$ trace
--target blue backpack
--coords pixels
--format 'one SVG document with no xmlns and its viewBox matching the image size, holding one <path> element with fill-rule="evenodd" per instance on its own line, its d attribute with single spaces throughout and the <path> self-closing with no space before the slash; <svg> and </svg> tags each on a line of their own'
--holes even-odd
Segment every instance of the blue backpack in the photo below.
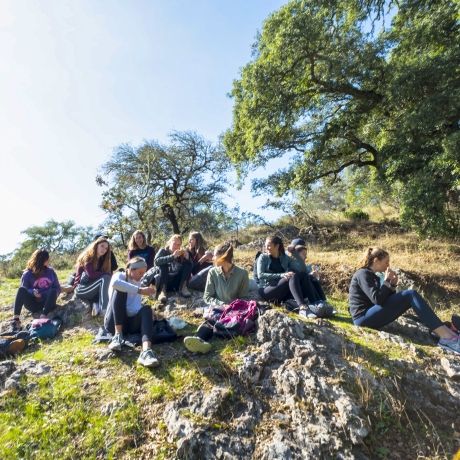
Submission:
<svg viewBox="0 0 460 460">
<path fill-rule="evenodd" d="M 32 339 L 36 338 L 43 339 L 51 339 L 55 337 L 58 333 L 61 327 L 63 322 L 61 318 L 57 317 L 50 319 L 37 319 L 32 322 L 29 329 L 30 337 Z"/>
</svg>

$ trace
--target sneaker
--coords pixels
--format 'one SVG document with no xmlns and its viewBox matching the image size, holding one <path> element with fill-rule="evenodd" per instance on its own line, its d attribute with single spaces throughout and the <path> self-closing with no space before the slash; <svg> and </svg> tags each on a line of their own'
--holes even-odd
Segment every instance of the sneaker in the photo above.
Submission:
<svg viewBox="0 0 460 460">
<path fill-rule="evenodd" d="M 116 333 L 113 337 L 108 346 L 109 349 L 113 351 L 121 351 L 124 341 L 122 335 L 118 333 Z"/>
<path fill-rule="evenodd" d="M 158 296 L 158 301 L 161 303 L 166 304 L 167 300 L 167 295 L 165 291 L 163 289 Z"/>
<path fill-rule="evenodd" d="M 323 318 L 332 316 L 333 312 L 333 308 L 325 302 L 320 301 L 314 304 L 310 304 L 309 306 L 309 310 L 318 317 Z"/>
<path fill-rule="evenodd" d="M 447 339 L 443 338 L 439 339 L 438 346 L 439 346 L 445 350 L 451 352 L 455 353 L 460 354 L 460 336 L 456 336 L 456 337 L 449 339 Z"/>
<path fill-rule="evenodd" d="M 189 298 L 191 297 L 191 293 L 190 292 L 186 286 L 185 286 L 181 289 L 180 294 L 181 296 L 185 298 Z"/>
<path fill-rule="evenodd" d="M 9 334 L 10 332 L 14 334 L 15 333 L 21 331 L 22 327 L 19 319 L 15 318 L 16 319 L 11 320 L 10 325 L 8 329 Z"/>
<path fill-rule="evenodd" d="M 305 308 L 300 308 L 298 313 L 299 315 L 300 316 L 305 318 L 309 317 L 307 316 L 308 314 L 308 310 Z"/>
<path fill-rule="evenodd" d="M 160 363 L 159 362 L 159 361 L 155 356 L 152 350 L 148 349 L 141 352 L 137 361 L 140 364 L 145 367 L 158 367 Z"/>
<path fill-rule="evenodd" d="M 92 305 L 92 315 L 93 317 L 97 317 L 100 313 L 100 307 L 98 302 L 93 302 Z"/>
<path fill-rule="evenodd" d="M 195 353 L 206 353 L 210 351 L 212 347 L 210 343 L 205 341 L 198 337 L 194 336 L 189 336 L 184 338 L 184 345 L 186 348 L 188 350 Z"/>
</svg>

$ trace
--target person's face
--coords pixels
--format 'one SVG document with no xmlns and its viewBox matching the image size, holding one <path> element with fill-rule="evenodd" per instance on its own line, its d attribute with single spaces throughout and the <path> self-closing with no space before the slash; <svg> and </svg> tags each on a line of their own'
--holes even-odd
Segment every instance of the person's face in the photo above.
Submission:
<svg viewBox="0 0 460 460">
<path fill-rule="evenodd" d="M 376 258 L 374 260 L 372 266 L 372 270 L 378 272 L 385 272 L 387 268 L 388 268 L 390 264 L 390 260 L 389 256 L 387 256 L 380 260 Z"/>
<path fill-rule="evenodd" d="M 44 267 L 49 267 L 50 260 L 48 259 L 43 263 Z"/>
<path fill-rule="evenodd" d="M 174 239 L 173 239 L 170 244 L 170 248 L 171 252 L 173 252 L 181 248 L 182 240 L 178 238 Z"/>
<path fill-rule="evenodd" d="M 106 242 L 102 242 L 97 245 L 96 253 L 97 251 L 97 257 L 99 257 L 103 256 L 107 253 L 109 246 L 110 245 Z"/>
<path fill-rule="evenodd" d="M 141 233 L 137 233 L 134 238 L 135 241 L 138 247 L 143 246 L 145 240 L 143 234 Z"/>
<path fill-rule="evenodd" d="M 302 250 L 298 251 L 298 256 L 299 254 L 300 259 L 305 261 L 307 256 L 307 251 L 304 249 L 300 249 Z"/>
<path fill-rule="evenodd" d="M 190 249 L 194 249 L 196 246 L 196 239 L 194 237 L 190 237 L 189 240 L 189 245 Z"/>
<path fill-rule="evenodd" d="M 279 245 L 277 244 L 272 243 L 270 240 L 266 240 L 265 244 L 265 248 L 267 253 L 272 256 L 278 256 L 279 252 Z"/>
<path fill-rule="evenodd" d="M 145 273 L 146 272 L 146 268 L 138 268 L 136 269 L 130 269 L 130 277 L 135 281 L 140 281 L 142 277 Z"/>
</svg>

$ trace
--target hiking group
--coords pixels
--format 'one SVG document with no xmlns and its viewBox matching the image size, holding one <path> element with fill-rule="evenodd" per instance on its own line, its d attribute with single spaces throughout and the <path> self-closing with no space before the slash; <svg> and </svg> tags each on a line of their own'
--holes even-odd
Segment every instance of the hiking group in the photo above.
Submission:
<svg viewBox="0 0 460 460">
<path fill-rule="evenodd" d="M 151 307 L 142 303 L 142 296 L 153 296 L 161 303 L 166 303 L 170 292 L 175 291 L 185 299 L 191 296 L 189 289 L 203 292 L 204 302 L 209 306 L 203 322 L 194 335 L 183 338 L 185 347 L 192 352 L 207 353 L 212 347 L 210 340 L 215 334 L 224 337 L 252 332 L 258 312 L 256 300 L 284 305 L 289 311 L 297 312 L 300 316 L 313 318 L 334 316 L 335 311 L 328 301 L 321 284 L 318 267 L 307 264 L 307 247 L 303 238 L 296 238 L 285 248 L 280 236 L 270 236 L 265 241 L 264 251 L 256 255 L 253 271 L 253 279 L 249 278 L 248 271 L 234 264 L 233 244 L 226 242 L 218 245 L 213 252 L 208 249 L 201 233 L 192 231 L 184 248 L 181 234 L 174 234 L 158 252 L 148 244 L 144 232 L 136 230 L 128 243 L 128 259 L 125 271 L 117 271 L 118 265 L 107 236 L 99 235 L 77 258 L 75 270 L 66 287 L 61 287 L 55 272 L 49 265 L 49 253 L 42 249 L 36 250 L 29 260 L 16 296 L 11 331 L 17 334 L 21 329 L 20 314 L 23 307 L 44 320 L 52 315 L 60 292 L 74 292 L 75 297 L 91 302 L 93 316 L 104 314 L 104 326 L 110 335 L 109 349 L 119 352 L 127 342 L 124 336 L 138 333 L 143 347 L 137 362 L 147 367 L 155 367 L 160 363 L 152 350 L 152 342 L 155 342 L 154 319 Z M 397 292 L 398 276 L 390 267 L 390 256 L 384 249 L 369 247 L 359 268 L 352 277 L 349 290 L 349 311 L 355 325 L 379 329 L 392 322 L 412 307 L 420 320 L 438 340 L 438 345 L 447 351 L 460 353 L 459 323 L 443 323 L 423 298 L 414 289 Z M 17 351 L 12 340 L 9 345 L 11 351 Z"/>
</svg>

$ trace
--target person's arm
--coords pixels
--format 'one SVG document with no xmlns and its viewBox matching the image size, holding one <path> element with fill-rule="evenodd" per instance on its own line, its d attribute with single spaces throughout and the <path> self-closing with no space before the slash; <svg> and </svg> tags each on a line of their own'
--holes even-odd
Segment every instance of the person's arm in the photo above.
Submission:
<svg viewBox="0 0 460 460">
<path fill-rule="evenodd" d="M 133 284 L 128 282 L 124 273 L 119 273 L 113 275 L 110 283 L 113 289 L 122 292 L 130 294 L 135 294 L 139 293 L 139 286 Z"/>
<path fill-rule="evenodd" d="M 127 260 L 129 261 L 130 259 L 134 257 L 133 250 L 128 250 L 128 256 Z"/>
<path fill-rule="evenodd" d="M 248 298 L 249 290 L 249 277 L 248 273 L 245 269 L 242 275 L 239 289 L 239 293 L 237 298 L 242 299 L 246 299 Z"/>
<path fill-rule="evenodd" d="M 34 282 L 34 278 L 33 275 L 29 269 L 22 274 L 20 286 L 26 288 L 29 293 L 33 295 L 34 295 L 34 290 L 33 286 Z"/>
<path fill-rule="evenodd" d="M 154 250 L 152 246 L 148 246 L 148 254 L 146 262 L 147 263 L 147 267 L 150 268 L 153 266 L 154 262 L 154 258 L 155 254 Z"/>
<path fill-rule="evenodd" d="M 118 269 L 118 265 L 116 257 L 112 250 L 111 255 L 111 271 L 114 272 Z"/>
<path fill-rule="evenodd" d="M 51 288 L 57 289 L 59 294 L 62 291 L 57 275 L 53 268 L 52 271 L 52 283 Z"/>
<path fill-rule="evenodd" d="M 285 273 L 273 273 L 266 271 L 268 270 L 269 258 L 265 253 L 259 256 L 257 263 L 257 274 L 259 281 L 266 282 L 270 283 L 271 280 L 279 280 Z"/>
<path fill-rule="evenodd" d="M 208 275 L 204 293 L 203 298 L 206 304 L 218 305 L 220 306 L 225 304 L 223 302 L 217 298 L 216 288 L 215 284 L 217 280 L 216 280 L 214 272 L 210 271 Z"/>
<path fill-rule="evenodd" d="M 370 300 L 374 305 L 382 305 L 388 297 L 394 293 L 394 289 L 393 289 L 386 284 L 380 285 L 379 281 L 375 275 L 369 270 L 362 270 L 358 275 L 357 282 L 360 287 L 364 293 Z"/>
<path fill-rule="evenodd" d="M 162 248 L 156 255 L 154 261 L 154 265 L 159 266 L 166 265 L 174 261 L 174 255 L 169 253 L 166 249 Z"/>
<path fill-rule="evenodd" d="M 102 276 L 107 274 L 106 272 L 95 270 L 91 261 L 90 263 L 85 264 L 84 269 L 88 275 L 89 279 L 94 281 L 102 277 Z"/>
</svg>

